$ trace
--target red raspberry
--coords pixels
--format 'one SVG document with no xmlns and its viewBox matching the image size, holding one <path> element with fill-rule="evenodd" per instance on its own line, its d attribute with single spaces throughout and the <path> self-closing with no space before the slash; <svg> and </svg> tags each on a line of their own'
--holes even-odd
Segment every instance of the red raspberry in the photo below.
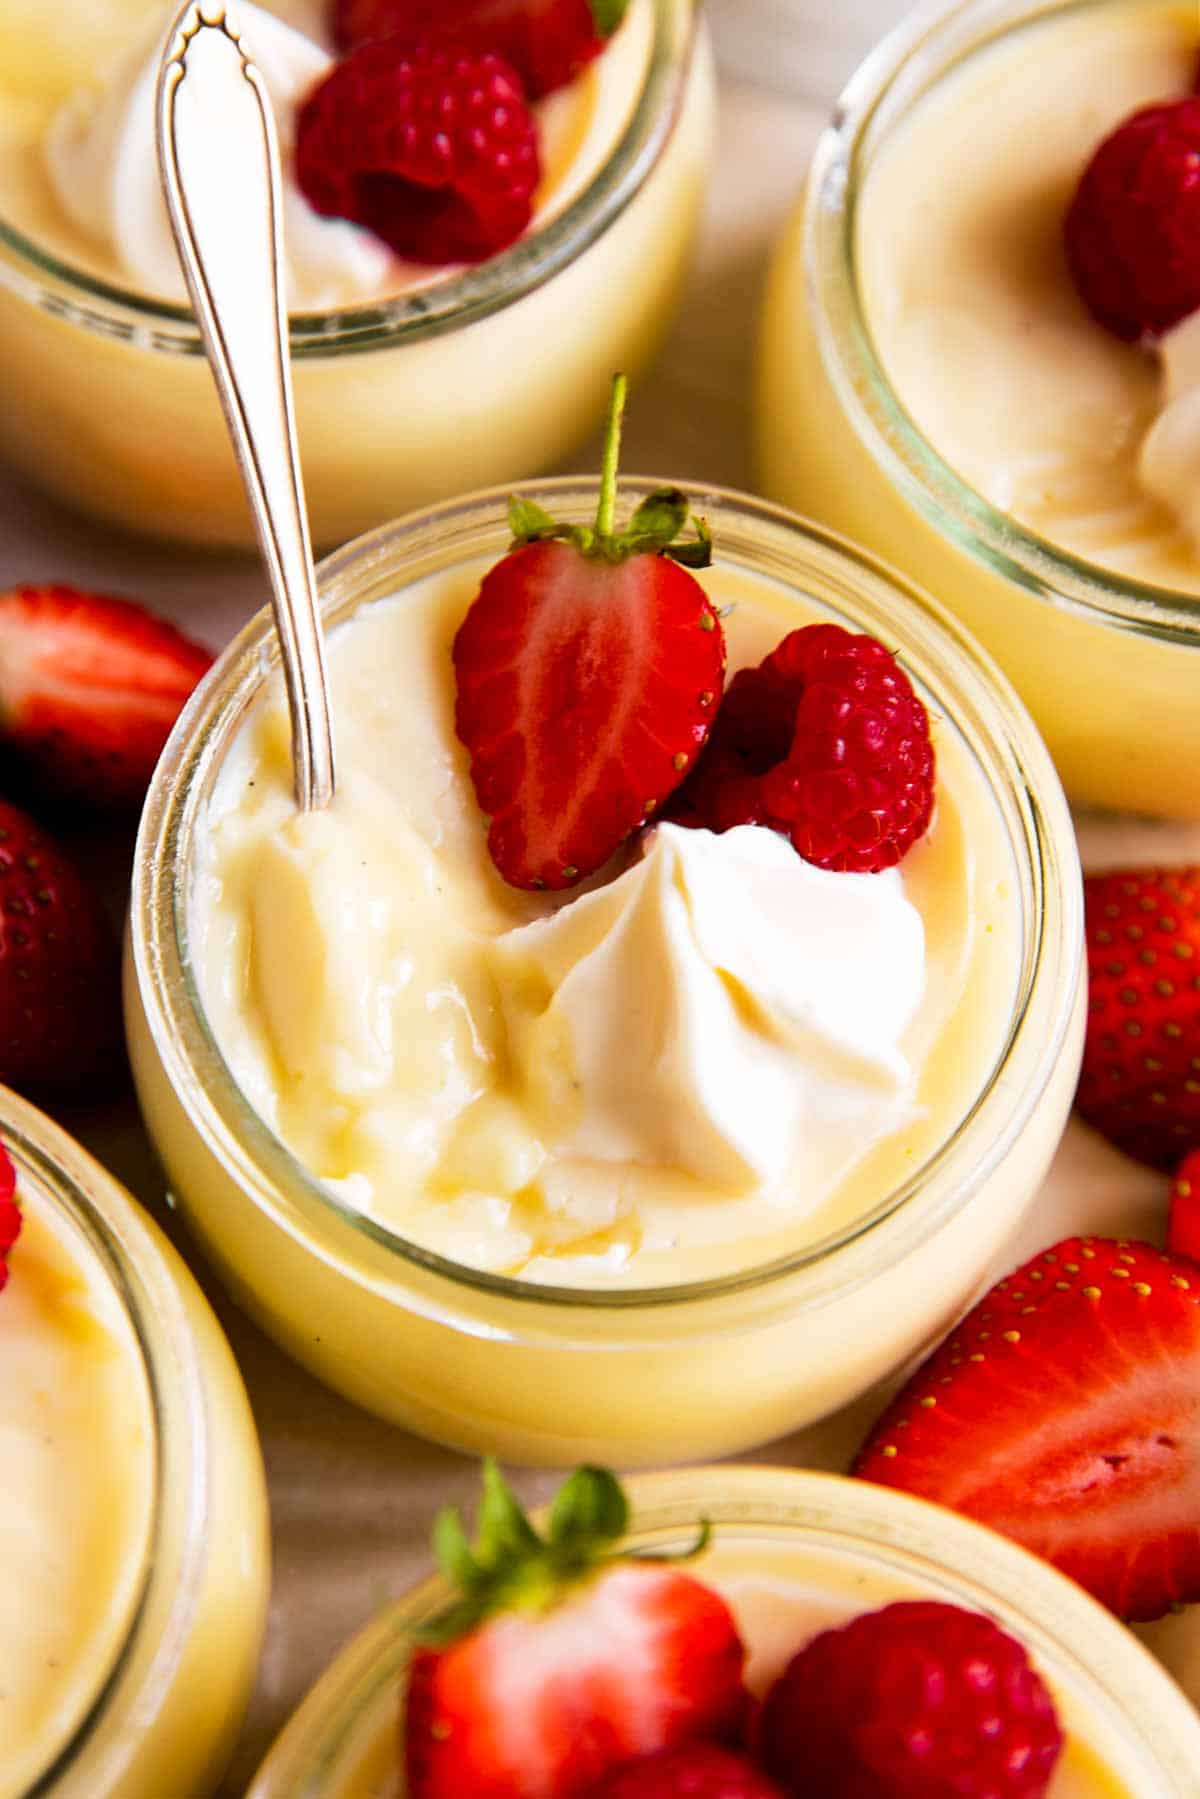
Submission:
<svg viewBox="0 0 1200 1799">
<path fill-rule="evenodd" d="M 756 669 L 741 670 L 729 686 L 712 733 L 711 745 L 670 812 L 677 821 L 724 831 L 744 823 L 765 824 L 789 837 L 800 855 L 817 866 L 842 871 L 875 872 L 894 865 L 928 829 L 933 810 L 935 765 L 926 710 L 892 653 L 876 640 L 832 625 L 814 625 L 791 633 Z"/>
<path fill-rule="evenodd" d="M 434 32 L 474 51 L 493 51 L 505 58 L 520 75 L 531 98 L 540 97 L 574 80 L 588 63 L 598 55 L 624 16 L 628 0 L 334 0 L 334 35 L 345 51 L 372 40 L 397 37 L 410 45 Z"/>
<path fill-rule="evenodd" d="M 477 55 L 432 42 L 408 49 L 390 41 L 365 45 L 335 66 L 302 106 L 297 125 L 295 164 L 297 181 L 308 202 L 322 215 L 349 219 L 372 230 L 403 258 L 430 264 L 483 260 L 512 243 L 528 226 L 540 173 L 536 128 L 516 72 L 496 54 Z"/>
<path fill-rule="evenodd" d="M 1200 1263 L 1200 1150 L 1193 1150 L 1182 1162 L 1176 1172 L 1171 1185 L 1166 1242 L 1168 1251 Z"/>
<path fill-rule="evenodd" d="M 1200 307 L 1200 98 L 1190 97 L 1137 112 L 1102 142 L 1085 171 L 1065 219 L 1065 252 L 1072 276 L 1087 307 L 1100 323 L 1126 342 L 1162 334 Z"/>
<path fill-rule="evenodd" d="M 1022 1646 L 984 1616 L 941 1602 L 899 1602 L 821 1634 L 795 1656 L 767 1697 L 760 1723 L 762 1761 L 789 1794 L 835 1799 L 1036 1799 L 1047 1792 L 1064 1741 L 1049 1693 Z"/>
<path fill-rule="evenodd" d="M 588 1793 L 587 1799 L 786 1799 L 778 1786 L 745 1757 L 711 1744 L 701 1743 L 666 1752 L 626 1765 Z"/>
<path fill-rule="evenodd" d="M 16 1171 L 4 1146 L 0 1143 L 0 1292 L 8 1281 L 7 1255 L 14 1245 L 20 1233 L 22 1221 L 21 1213 L 15 1199 Z"/>
</svg>

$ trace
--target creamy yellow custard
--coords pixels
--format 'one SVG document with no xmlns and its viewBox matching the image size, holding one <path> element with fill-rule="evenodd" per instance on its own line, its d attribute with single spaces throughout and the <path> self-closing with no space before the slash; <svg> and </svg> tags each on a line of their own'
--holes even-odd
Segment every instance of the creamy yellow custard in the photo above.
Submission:
<svg viewBox="0 0 1200 1799">
<path fill-rule="evenodd" d="M 1081 901 L 1074 838 L 1058 784 L 1028 719 L 972 648 L 885 573 L 783 515 L 731 494 L 703 496 L 721 554 L 712 590 L 741 602 L 727 620 L 735 659 L 757 659 L 789 629 L 822 616 L 891 641 L 931 703 L 945 802 L 928 842 L 888 876 L 819 876 L 772 833 L 752 827 L 720 837 L 662 827 L 624 871 L 548 916 L 498 882 L 450 722 L 449 638 L 480 566 L 501 556 L 509 540 L 493 495 L 400 523 L 323 566 L 345 778 L 333 814 L 294 830 L 277 689 L 267 687 L 264 620 L 230 650 L 162 761 L 144 814 L 135 872 L 126 991 L 129 1041 L 144 1114 L 188 1224 L 242 1300 L 296 1357 L 361 1403 L 430 1436 L 524 1461 L 662 1463 L 765 1441 L 836 1408 L 930 1344 L 978 1289 L 1031 1202 L 1067 1119 L 1082 1044 Z M 594 484 L 562 482 L 529 495 L 568 520 L 595 515 Z M 679 1176 L 661 1144 L 690 1161 L 702 1131 L 723 1146 L 722 1182 Z M 891 944 L 921 943 L 912 1016 L 912 965 Z M 837 1162 L 855 1120 L 864 1121 L 860 1153 Z M 780 1151 L 780 1113 L 807 1124 Z M 394 634 L 395 673 L 370 652 Z M 584 1142 L 600 1173 L 575 1179 Z M 552 1133 L 545 1130 L 546 1093 L 562 1101 Z M 647 1016 L 669 1022 L 661 1058 Z M 793 900 L 808 922 L 787 947 Z M 748 1103 L 729 1106 L 727 1068 Z M 738 1158 L 773 1177 L 746 1181 Z M 631 509 L 651 484 L 626 483 Z"/>
<path fill-rule="evenodd" d="M 57 1757 L 93 1705 L 122 1648 L 145 1579 L 155 1490 L 155 1434 L 145 1367 L 130 1320 L 111 1278 L 79 1228 L 67 1222 L 28 1180 L 17 1191 L 23 1212 L 23 1231 L 11 1255 L 11 1279 L 0 1298 L 0 1541 L 4 1543 L 6 1575 L 0 1589 L 0 1796 L 17 1799 Z"/>
<path fill-rule="evenodd" d="M 781 839 L 752 827 L 722 838 L 669 831 L 676 857 L 698 857 L 693 889 L 720 878 L 738 884 L 736 930 L 752 936 L 769 928 L 752 856 L 761 856 L 766 894 L 788 880 L 820 882 L 814 915 L 805 889 L 789 897 L 771 956 L 800 962 L 811 930 L 819 960 L 839 959 L 845 989 L 830 1004 L 882 1009 L 898 957 L 912 955 L 916 1003 L 894 1046 L 907 1070 L 899 1105 L 885 1068 L 846 1071 L 843 1050 L 811 1030 L 783 1063 L 781 1089 L 745 1134 L 751 1159 L 815 1059 L 827 1080 L 801 1107 L 787 1156 L 774 1180 L 740 1164 L 723 1175 L 721 1128 L 687 1164 L 688 1140 L 711 1122 L 694 1104 L 702 1043 L 678 1046 L 678 1075 L 654 1088 L 655 1131 L 630 1130 L 639 1095 L 675 1036 L 713 1034 L 712 1086 L 727 1087 L 738 1074 L 717 1020 L 677 995 L 663 970 L 673 946 L 646 922 L 581 922 L 594 898 L 539 899 L 507 886 L 493 867 L 453 715 L 452 639 L 487 565 L 468 564 L 362 612 L 330 639 L 340 789 L 331 813 L 299 818 L 293 805 L 288 718 L 279 688 L 232 744 L 206 824 L 190 923 L 210 1027 L 242 1090 L 309 1171 L 386 1228 L 449 1257 L 497 1273 L 570 1284 L 649 1286 L 730 1272 L 811 1244 L 864 1216 L 954 1129 L 1001 1051 L 1015 992 L 1018 930 L 1016 870 L 991 797 L 948 718 L 933 720 L 938 776 L 935 824 L 894 873 L 846 877 L 810 871 Z M 759 662 L 790 630 L 815 620 L 786 588 L 718 566 L 703 579 L 725 622 L 731 671 Z M 615 1094 L 610 1114 L 579 1130 L 580 1040 L 611 1002 L 618 1062 L 646 1054 L 629 1089 Z M 520 927 L 553 918 L 561 939 L 574 906 L 582 916 L 576 935 L 641 933 L 588 975 L 573 942 L 536 959 Z M 892 922 L 885 898 L 914 922 L 887 942 L 861 1000 L 848 988 Z M 752 1062 L 742 1105 L 752 1113 L 765 1072 Z M 859 935 L 833 936 L 839 910 L 854 907 Z M 589 885 L 596 890 L 632 882 L 617 863 Z M 659 1004 L 640 1006 L 655 982 L 664 987 Z M 572 1010 L 558 1000 L 587 981 Z M 826 1114 L 845 1108 L 848 1132 Z M 812 1015 L 807 985 L 797 1007 Z M 526 1057 L 520 1034 L 537 1031 Z"/>
<path fill-rule="evenodd" d="M 1030 25 L 972 56 L 922 102 L 873 167 L 862 197 L 858 226 L 861 275 L 875 347 L 902 402 L 934 449 L 994 506 L 1077 556 L 1143 581 L 1200 594 L 1200 550 L 1181 521 L 1147 491 L 1138 470 L 1142 444 L 1164 401 L 1158 356 L 1118 340 L 1091 318 L 1071 279 L 1062 246 L 1063 221 L 1074 190 L 1095 149 L 1131 112 L 1188 94 L 1200 62 L 1200 17 L 1194 4 L 1141 4 L 1135 7 L 1088 8 Z M 947 169 L 948 179 L 930 182 L 933 167 Z"/>
<path fill-rule="evenodd" d="M 0 1137 L 15 1164 L 24 1227 L 9 1258 L 11 1277 L 0 1299 L 0 1536 L 8 1561 L 0 1602 L 0 1795 L 15 1799 L 33 1791 L 55 1799 L 210 1799 L 222 1775 L 252 1685 L 262 1639 L 268 1586 L 267 1516 L 262 1464 L 243 1385 L 215 1318 L 177 1254 L 125 1192 L 62 1131 L 6 1090 L 0 1088 Z"/>
<path fill-rule="evenodd" d="M 404 510 L 494 481 L 510 481 L 566 455 L 598 422 L 613 369 L 641 370 L 666 326 L 704 190 L 712 117 L 712 65 L 689 0 L 637 0 L 604 55 L 570 87 L 543 103 L 545 174 L 533 227 L 515 247 L 479 269 L 433 273 L 392 265 L 347 304 L 294 318 L 296 405 L 312 527 L 318 542 L 335 543 Z M 217 400 L 194 327 L 116 269 L 108 253 L 67 217 L 46 176 L 42 143 L 57 106 L 122 43 L 135 45 L 166 7 L 161 0 L 79 0 L 46 31 L 47 12 L 22 0 L 0 0 L 5 59 L 0 76 L 0 371 L 7 402 L 0 424 L 0 452 L 63 497 L 123 526 L 193 541 L 248 545 L 254 536 Z M 320 11 L 302 0 L 280 0 L 274 10 L 303 24 Z"/>
<path fill-rule="evenodd" d="M 687 1485 L 695 1488 L 692 1517 L 703 1507 L 715 1515 L 714 1546 L 694 1565 L 697 1576 L 717 1588 L 731 1605 L 748 1649 L 747 1684 L 761 1697 L 798 1649 L 822 1631 L 899 1600 L 936 1600 L 989 1614 L 1024 1645 L 1051 1691 L 1066 1741 L 1047 1799 L 1188 1799 L 1193 1755 L 1200 1746 L 1200 1721 L 1171 1681 L 1125 1630 L 1076 1589 L 1007 1544 L 949 1514 L 873 1487 L 862 1493 L 831 1477 L 777 1470 L 703 1469 L 636 1483 L 636 1538 L 645 1522 L 658 1523 L 656 1498 L 669 1490 L 675 1538 L 658 1529 L 649 1541 L 682 1543 Z M 406 1631 L 431 1611 L 436 1589 L 426 1586 L 367 1628 L 339 1657 L 286 1728 L 249 1791 L 253 1799 L 403 1799 L 405 1784 L 398 1766 L 397 1714 L 402 1702 Z"/>
<path fill-rule="evenodd" d="M 1070 279 L 1062 246 L 1062 222 L 1075 185 L 1101 140 L 1135 109 L 1189 93 L 1200 54 L 1200 19 L 1180 0 L 1101 0 L 1088 6 L 1009 0 L 999 9 L 975 1 L 900 35 L 861 80 L 819 151 L 812 186 L 776 251 L 764 317 L 758 381 L 758 449 L 766 489 L 871 545 L 943 597 L 998 658 L 1034 711 L 1072 795 L 1082 802 L 1180 816 L 1200 815 L 1200 729 L 1192 701 L 1200 636 L 1200 552 L 1182 507 L 1170 508 L 1142 466 L 1144 444 L 1169 395 L 1158 354 L 1114 339 L 1091 318 Z"/>
</svg>

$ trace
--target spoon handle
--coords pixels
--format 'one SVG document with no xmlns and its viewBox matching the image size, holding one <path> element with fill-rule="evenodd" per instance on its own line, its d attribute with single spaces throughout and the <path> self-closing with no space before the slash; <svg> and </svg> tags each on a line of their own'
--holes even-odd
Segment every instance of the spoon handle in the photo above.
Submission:
<svg viewBox="0 0 1200 1799">
<path fill-rule="evenodd" d="M 241 41 L 233 7 L 222 0 L 188 0 L 171 28 L 157 86 L 158 153 L 168 208 L 193 304 L 245 483 L 272 587 L 291 717 L 296 799 L 302 812 L 325 807 L 333 798 L 335 773 L 327 671 L 296 435 L 284 287 L 279 150 L 271 104 L 259 72 Z"/>
</svg>

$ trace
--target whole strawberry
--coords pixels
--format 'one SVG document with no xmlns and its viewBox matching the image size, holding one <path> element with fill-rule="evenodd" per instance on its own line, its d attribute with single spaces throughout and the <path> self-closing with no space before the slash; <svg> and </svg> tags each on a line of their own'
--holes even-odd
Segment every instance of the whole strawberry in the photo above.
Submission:
<svg viewBox="0 0 1200 1799">
<path fill-rule="evenodd" d="M 872 1431 L 853 1467 L 858 1476 L 914 1493 L 967 1514 L 1051 1561 L 1124 1619 L 1156 1618 L 1175 1604 L 1200 1600 L 1200 1275 L 1194 1265 L 1139 1243 L 1077 1237 L 1058 1243 L 998 1284 L 915 1374 Z"/>
<path fill-rule="evenodd" d="M 896 864 L 930 827 L 935 799 L 935 760 L 926 709 L 891 651 L 875 639 L 828 623 L 792 631 L 757 668 L 742 669 L 731 681 L 704 757 L 671 809 L 676 821 L 721 832 L 743 824 L 764 824 L 789 838 L 800 855 L 821 868 L 874 873 Z"/>
<path fill-rule="evenodd" d="M 1190 97 L 1138 111 L 1102 142 L 1085 171 L 1066 216 L 1064 234 L 1067 262 L 1082 299 L 1098 322 L 1127 342 L 1160 335 L 1200 307 L 1200 98 Z"/>
<path fill-rule="evenodd" d="M 898 1602 L 819 1635 L 795 1656 L 767 1697 L 760 1723 L 761 1760 L 788 1793 L 799 1799 L 968 1799 L 1039 1799 L 1047 1793 L 1064 1742 L 1049 1692 L 1021 1645 L 985 1616 L 939 1602 Z"/>
<path fill-rule="evenodd" d="M 1169 1253 L 1200 1263 L 1200 1150 L 1194 1150 L 1186 1157 L 1176 1171 L 1171 1184 L 1166 1242 Z"/>
<path fill-rule="evenodd" d="M 118 957 L 115 939 L 97 898 L 69 858 L 26 813 L 0 799 L 0 1082 L 21 1090 L 78 1088 L 92 1081 L 107 1083 L 120 1056 L 121 1022 Z"/>
<path fill-rule="evenodd" d="M 182 706 L 213 659 L 209 652 L 133 602 L 59 586 L 24 585 L 0 594 L 0 747 L 19 757 L 38 778 L 41 790 L 56 799 L 81 800 L 90 807 L 135 808 L 141 803 L 161 750 Z"/>
<path fill-rule="evenodd" d="M 540 169 L 536 129 L 516 72 L 497 55 L 456 49 L 442 41 L 415 44 L 389 40 L 365 44 L 335 66 L 305 101 L 296 121 L 295 178 L 308 203 L 320 214 L 349 220 L 372 231 L 404 259 L 435 265 L 483 260 L 510 245 L 529 225 Z"/>
<path fill-rule="evenodd" d="M 503 57 L 519 74 L 531 98 L 538 98 L 574 80 L 603 49 L 624 18 L 629 0 L 334 0 L 334 38 L 347 51 L 373 40 L 393 38 L 411 46 L 431 34 L 448 37 L 477 54 L 493 52 Z"/>
<path fill-rule="evenodd" d="M 720 621 L 704 590 L 683 565 L 703 567 L 711 558 L 711 541 L 701 525 L 695 542 L 675 543 L 688 518 L 688 501 L 674 489 L 655 493 L 642 504 L 620 534 L 615 527 L 616 474 L 625 383 L 615 383 L 596 527 L 560 525 L 528 500 L 511 502 L 514 549 L 488 573 L 457 634 L 453 651 L 457 687 L 456 730 L 471 756 L 471 773 L 480 808 L 490 820 L 489 849 L 505 881 L 519 888 L 567 889 L 600 867 L 682 782 L 708 737 L 723 685 L 725 646 Z"/>
<path fill-rule="evenodd" d="M 4 1145 L 0 1142 L 0 1293 L 10 1278 L 7 1259 L 19 1236 L 22 1222 L 21 1212 L 16 1199 L 16 1170 Z"/>
<path fill-rule="evenodd" d="M 1076 1103 L 1082 1116 L 1126 1153 L 1160 1168 L 1171 1169 L 1191 1148 L 1200 1147 L 1200 868 L 1127 871 L 1089 878 L 1085 884 L 1086 925 L 1090 999 L 1083 1067 Z"/>
<path fill-rule="evenodd" d="M 711 1743 L 697 1743 L 627 1764 L 587 1793 L 587 1799 L 785 1799 L 784 1791 L 747 1757 Z"/>
<path fill-rule="evenodd" d="M 666 1560 L 628 1559 L 616 1546 L 627 1527 L 627 1502 L 611 1474 L 583 1467 L 559 1491 L 545 1538 L 536 1533 L 492 1462 L 485 1467 L 478 1543 L 469 1546 L 457 1512 L 442 1513 L 434 1533 L 439 1559 L 461 1596 L 428 1626 L 411 1664 L 402 1729 L 408 1799 L 576 1799 L 625 1762 L 699 1740 L 733 1737 L 745 1719 L 744 1651 L 731 1615 L 721 1598 Z"/>
</svg>

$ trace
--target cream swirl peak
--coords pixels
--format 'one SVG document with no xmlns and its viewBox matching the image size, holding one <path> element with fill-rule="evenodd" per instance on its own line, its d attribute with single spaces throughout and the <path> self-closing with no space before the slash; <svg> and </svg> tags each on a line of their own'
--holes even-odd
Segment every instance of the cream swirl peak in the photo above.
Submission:
<svg viewBox="0 0 1200 1799">
<path fill-rule="evenodd" d="M 899 1047 L 924 992 L 924 928 L 896 869 L 870 875 L 830 873 L 803 861 L 780 835 L 751 825 L 719 835 L 665 824 L 651 835 L 643 858 L 614 881 L 545 918 L 498 938 L 494 951 L 513 1059 L 544 1139 L 585 1160 L 674 1167 L 732 1191 L 777 1187 L 798 1164 L 829 1180 L 906 1119 L 916 1077 Z"/>
</svg>

